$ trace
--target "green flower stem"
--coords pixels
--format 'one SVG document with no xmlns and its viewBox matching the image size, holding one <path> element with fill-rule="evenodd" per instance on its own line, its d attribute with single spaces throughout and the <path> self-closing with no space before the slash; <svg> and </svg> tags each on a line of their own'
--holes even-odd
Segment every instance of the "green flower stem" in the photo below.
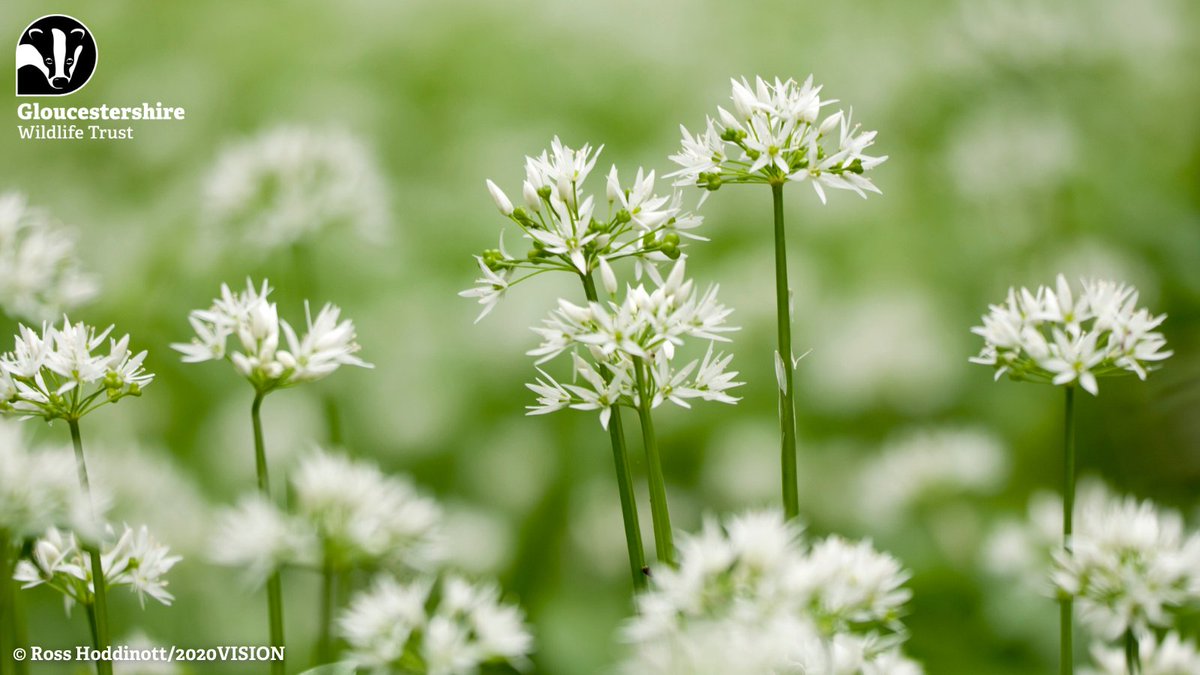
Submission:
<svg viewBox="0 0 1200 675">
<path fill-rule="evenodd" d="M 1064 477 L 1063 500 L 1063 547 L 1069 556 L 1072 550 L 1073 514 L 1075 499 L 1076 465 L 1074 407 L 1075 386 L 1066 386 L 1065 392 L 1064 435 Z M 1073 664 L 1073 598 L 1069 595 L 1064 595 L 1061 600 L 1060 613 L 1060 675 L 1072 675 L 1074 671 Z"/>
<path fill-rule="evenodd" d="M 15 615 L 13 585 L 12 577 L 13 573 L 13 565 L 9 559 L 12 538 L 7 529 L 0 529 L 0 575 L 4 575 L 0 580 L 0 675 L 6 675 L 15 671 L 15 662 L 12 658 L 12 651 L 15 645 L 14 623 L 13 619 Z"/>
<path fill-rule="evenodd" d="M 260 492 L 267 500 L 271 499 L 265 449 L 260 412 L 262 403 L 266 392 L 257 391 L 252 406 L 251 414 L 253 426 L 256 457 L 257 483 Z M 284 637 L 281 578 L 279 570 L 275 570 L 268 579 L 266 585 L 268 597 L 269 630 L 271 645 L 275 647 L 284 647 Z M 271 661 L 271 672 L 275 675 L 286 675 L 285 660 Z"/>
<path fill-rule="evenodd" d="M 783 183 L 772 183 L 774 226 L 778 355 L 784 362 L 784 380 L 780 385 L 780 403 L 782 490 L 785 515 L 790 519 L 799 516 L 793 373 L 791 326 L 791 302 L 788 276 L 783 207 Z"/>
<path fill-rule="evenodd" d="M 620 410 L 619 406 L 613 406 L 610 413 L 609 431 L 625 533 L 631 574 L 635 590 L 640 591 L 646 588 L 649 569 L 646 564 L 633 486 L 633 482 L 625 440 Z M 594 282 L 590 275 L 581 275 L 586 295 L 589 301 L 596 302 L 598 298 Z"/>
<path fill-rule="evenodd" d="M 335 603 L 336 581 L 336 572 L 333 565 L 332 558 L 327 550 L 324 555 L 324 559 L 322 567 L 322 583 L 320 603 L 319 628 L 317 651 L 317 664 L 331 663 L 333 654 L 332 645 L 332 624 L 333 610 Z"/>
<path fill-rule="evenodd" d="M 93 602 L 89 607 L 89 615 L 93 622 L 92 629 L 94 646 L 101 651 L 110 645 L 110 636 L 109 632 L 106 581 L 99 547 L 95 544 L 89 544 L 82 547 L 89 554 L 93 585 Z M 80 483 L 90 501 L 90 486 L 79 425 L 77 418 L 70 418 L 68 422 L 76 457 Z M 96 663 L 98 675 L 112 675 L 112 661 L 100 660 Z"/>
<path fill-rule="evenodd" d="M 1132 629 L 1126 631 L 1124 639 L 1125 657 L 1128 675 L 1140 675 L 1141 671 L 1140 654 L 1138 641 Z"/>
<path fill-rule="evenodd" d="M 674 547 L 663 471 L 651 414 L 651 397 L 647 389 L 644 371 L 645 365 L 641 358 L 634 357 L 634 368 L 640 400 L 638 411 L 647 463 L 647 470 L 657 557 L 661 562 L 674 566 Z"/>
</svg>

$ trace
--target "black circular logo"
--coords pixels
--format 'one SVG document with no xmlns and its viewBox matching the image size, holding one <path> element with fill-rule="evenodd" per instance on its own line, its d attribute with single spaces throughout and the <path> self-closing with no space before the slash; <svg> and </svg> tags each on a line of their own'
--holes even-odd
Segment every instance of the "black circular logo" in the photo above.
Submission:
<svg viewBox="0 0 1200 675">
<path fill-rule="evenodd" d="M 91 31 L 81 21 L 66 15 L 56 14 L 41 17 L 29 25 L 20 36 L 16 49 L 16 83 L 18 96 L 63 96 L 79 90 L 88 82 L 95 70 L 98 58 L 97 44 Z"/>
</svg>

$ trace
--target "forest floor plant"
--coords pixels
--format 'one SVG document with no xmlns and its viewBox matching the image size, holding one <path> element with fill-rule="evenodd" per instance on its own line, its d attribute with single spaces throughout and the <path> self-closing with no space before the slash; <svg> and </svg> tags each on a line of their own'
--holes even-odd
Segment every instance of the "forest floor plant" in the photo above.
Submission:
<svg viewBox="0 0 1200 675">
<path fill-rule="evenodd" d="M 759 77 L 752 86 L 747 80 L 732 80 L 733 112 L 718 107 L 718 119 L 708 118 L 703 132 L 693 135 L 682 125 L 682 150 L 669 158 L 683 168 L 667 175 L 677 179 L 676 185 L 694 185 L 711 192 L 726 184 L 769 184 L 772 194 L 776 289 L 777 348 L 775 358 L 778 389 L 781 442 L 782 494 L 784 511 L 790 519 L 799 515 L 794 386 L 794 373 L 799 361 L 792 348 L 793 294 L 789 284 L 783 198 L 783 187 L 791 182 L 810 182 L 823 204 L 826 200 L 825 188 L 850 190 L 865 198 L 867 192 L 880 192 L 865 174 L 886 160 L 886 156 L 866 156 L 865 151 L 875 141 L 876 131 L 863 131 L 852 122 L 852 112 L 838 111 L 821 119 L 821 109 L 837 101 L 820 99 L 821 86 L 814 86 L 811 76 L 801 84 L 792 79 L 770 82 Z"/>
</svg>

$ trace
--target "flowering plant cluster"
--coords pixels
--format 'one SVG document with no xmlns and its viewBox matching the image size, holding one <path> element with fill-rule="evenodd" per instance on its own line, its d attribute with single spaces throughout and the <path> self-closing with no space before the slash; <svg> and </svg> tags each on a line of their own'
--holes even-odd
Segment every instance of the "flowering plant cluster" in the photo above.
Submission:
<svg viewBox="0 0 1200 675">
<path fill-rule="evenodd" d="M 648 292 L 644 285 L 628 288 L 622 301 L 592 302 L 582 306 L 560 299 L 558 308 L 534 331 L 542 337 L 542 343 L 528 353 L 541 364 L 571 350 L 576 384 L 562 384 L 539 368 L 542 377 L 527 386 L 538 395 L 538 404 L 529 407 L 530 414 L 543 414 L 569 407 L 581 410 L 599 410 L 601 425 L 607 428 L 612 406 L 622 405 L 640 409 L 645 401 L 652 409 L 667 401 L 689 408 L 691 398 L 734 404 L 737 400 L 727 392 L 742 383 L 734 381 L 738 372 L 726 370 L 733 356 L 713 352 L 714 342 L 727 340 L 723 334 L 738 329 L 724 324 L 732 310 L 717 301 L 717 285 L 699 294 L 693 280 L 685 278 L 686 264 L 681 258 L 664 280 L 655 270 L 650 273 L 657 287 Z M 705 357 L 679 365 L 675 363 L 676 350 L 688 337 L 710 341 Z M 616 278 L 605 275 L 604 286 L 611 293 L 616 293 Z"/>
<path fill-rule="evenodd" d="M 182 557 L 170 555 L 169 548 L 152 537 L 146 527 L 134 528 L 125 525 L 119 537 L 110 525 L 107 529 L 100 548 L 101 567 L 105 589 L 126 585 L 137 595 L 143 606 L 147 595 L 165 605 L 170 605 L 174 598 L 167 590 L 168 582 L 164 577 Z M 91 606 L 95 601 L 95 573 L 86 552 L 74 533 L 52 527 L 34 543 L 30 557 L 19 561 L 13 578 L 28 589 L 45 584 L 63 594 L 67 611 L 76 603 Z"/>
<path fill-rule="evenodd" d="M 1059 274 L 1054 289 L 1042 286 L 1035 291 L 1010 289 L 1004 304 L 990 306 L 990 311 L 972 331 L 984 339 L 984 346 L 978 356 L 971 359 L 975 363 L 995 367 L 997 379 L 1006 374 L 1012 379 L 1051 383 L 1055 385 L 1078 385 L 1093 395 L 1098 393 L 1098 378 L 1132 372 L 1142 379 L 1173 353 L 1165 350 L 1166 340 L 1157 329 L 1165 319 L 1165 315 L 1154 316 L 1147 309 L 1137 307 L 1138 293 L 1132 286 L 1109 281 L 1084 280 L 1079 291 L 1073 291 L 1064 276 Z"/>
<path fill-rule="evenodd" d="M 864 151 L 875 142 L 876 131 L 862 131 L 852 120 L 852 112 L 838 111 L 821 118 L 822 108 L 838 101 L 820 99 L 821 86 L 815 86 L 811 75 L 801 84 L 792 79 L 768 81 L 756 76 L 753 86 L 746 80 L 732 80 L 732 112 L 719 107 L 717 119 L 708 117 L 704 131 L 693 135 L 682 125 L 682 150 L 669 158 L 682 167 L 668 176 L 677 177 L 677 185 L 696 185 L 713 192 L 725 184 L 781 184 L 787 181 L 809 181 L 823 203 L 826 199 L 825 188 L 850 190 L 865 198 L 867 192 L 880 193 L 865 173 L 887 160 L 887 156 L 869 156 Z"/>
<path fill-rule="evenodd" d="M 662 672 L 719 673 L 815 672 L 839 675 L 918 674 L 921 668 L 901 655 L 899 648 L 906 634 L 900 619 L 911 593 L 904 586 L 909 576 L 892 556 L 876 551 L 869 542 L 853 542 L 834 536 L 808 543 L 802 536 L 801 527 L 774 511 L 750 512 L 721 522 L 708 520 L 700 532 L 681 541 L 679 566 L 655 574 L 650 591 L 638 598 L 638 614 L 625 628 L 633 652 L 624 669 L 628 673 Z"/>
<path fill-rule="evenodd" d="M 18 192 L 0 193 L 0 311 L 11 317 L 35 321 L 46 320 L 87 301 L 96 295 L 98 288 L 93 278 L 84 272 L 76 254 L 76 243 L 73 233 L 54 222 L 44 211 L 30 207 L 25 197 Z"/>
<path fill-rule="evenodd" d="M 190 342 L 173 344 L 172 348 L 183 354 L 183 361 L 190 363 L 228 359 L 239 373 L 261 393 L 321 379 L 345 365 L 369 368 L 373 366 L 354 355 L 359 351 L 353 321 L 340 319 L 340 308 L 327 303 L 314 318 L 305 302 L 307 330 L 302 336 L 285 320 L 279 318 L 276 304 L 267 300 L 271 290 L 266 280 L 258 289 L 248 278 L 245 292 L 233 292 L 225 283 L 210 309 L 193 311 L 188 318 L 196 334 Z M 232 350 L 227 346 L 231 337 L 237 338 Z"/>
<path fill-rule="evenodd" d="M 622 184 L 617 168 L 613 165 L 606 180 L 607 214 L 602 214 L 593 194 L 584 191 L 584 183 L 594 167 L 602 147 L 594 150 L 587 144 L 577 150 L 566 146 L 555 136 L 550 150 L 526 159 L 522 193 L 525 206 L 517 208 L 492 180 L 486 183 L 499 211 L 516 225 L 532 246 L 525 256 L 517 257 L 507 252 L 502 235 L 499 248 L 486 250 L 476 258 L 482 275 L 474 286 L 459 295 L 476 298 L 483 307 L 479 319 L 491 311 L 509 287 L 540 273 L 553 270 L 566 271 L 586 276 L 598 270 L 608 277 L 612 275 L 611 263 L 619 259 L 634 258 L 640 274 L 643 263 L 656 264 L 679 258 L 684 238 L 703 239 L 690 231 L 702 224 L 702 218 L 682 209 L 682 194 L 676 190 L 667 195 L 655 194 L 655 172 L 639 169 L 632 183 Z"/>
<path fill-rule="evenodd" d="M 203 192 L 206 219 L 246 238 L 251 245 L 268 251 L 300 243 L 325 230 L 352 228 L 366 239 L 381 239 L 388 217 L 387 188 L 375 160 L 362 141 L 343 131 L 284 126 L 272 129 L 224 149 L 216 161 L 206 181 Z"/>
<path fill-rule="evenodd" d="M 315 568 L 327 564 L 338 570 L 396 570 L 427 569 L 440 558 L 438 542 L 442 511 L 434 501 L 419 494 L 407 480 L 383 474 L 375 465 L 319 450 L 302 461 L 292 474 L 292 512 L 285 511 L 259 495 L 246 496 L 237 507 L 226 512 L 213 539 L 214 560 L 222 564 L 245 568 L 249 582 L 257 585 L 283 566 Z"/>
<path fill-rule="evenodd" d="M 46 449 L 31 451 L 18 425 L 0 418 L 0 466 L 5 467 L 0 473 L 0 531 L 17 540 L 39 535 L 52 527 L 77 527 L 88 524 L 92 507 L 78 485 L 74 460 L 69 451 Z M 13 542 L 0 539 L 0 546 L 9 546 Z"/>
<path fill-rule="evenodd" d="M 23 325 L 19 326 L 19 335 L 15 337 L 13 350 L 0 356 L 0 410 L 52 420 L 61 419 L 76 421 L 105 403 L 114 403 L 128 396 L 139 396 L 144 388 L 153 381 L 154 375 L 143 368 L 146 352 L 133 353 L 129 350 L 129 335 L 110 340 L 111 327 L 99 332 L 81 322 L 73 324 L 64 316 L 61 328 L 45 322 L 40 332 Z M 107 353 L 100 352 L 108 340 Z"/>
<path fill-rule="evenodd" d="M 482 666 L 506 664 L 523 668 L 534 645 L 520 609 L 501 601 L 499 588 L 489 583 L 472 583 L 451 573 L 438 579 L 424 578 L 404 584 L 389 576 L 378 577 L 370 588 L 356 595 L 339 620 L 340 632 L 350 647 L 345 661 L 361 672 L 373 673 L 418 672 L 430 675 L 452 675 L 478 672 Z"/>
</svg>

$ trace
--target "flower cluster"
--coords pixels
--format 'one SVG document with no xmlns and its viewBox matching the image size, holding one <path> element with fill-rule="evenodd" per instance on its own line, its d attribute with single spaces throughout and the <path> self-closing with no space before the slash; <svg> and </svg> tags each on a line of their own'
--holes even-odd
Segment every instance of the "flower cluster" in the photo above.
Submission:
<svg viewBox="0 0 1200 675">
<path fill-rule="evenodd" d="M 1079 514 L 1080 526 L 1072 538 L 1072 552 L 1056 551 L 1052 579 L 1060 593 L 1074 597 L 1080 610 L 1080 619 L 1097 634 L 1108 639 L 1117 639 L 1130 632 L 1142 637 L 1153 627 L 1171 627 L 1171 611 L 1200 602 L 1200 534 L 1186 532 L 1182 517 L 1176 512 L 1159 508 L 1150 502 L 1125 498 L 1104 500 Z"/>
<path fill-rule="evenodd" d="M 865 174 L 886 160 L 887 156 L 869 156 L 864 153 L 874 142 L 876 131 L 862 131 L 852 120 L 852 112 L 838 111 L 821 119 L 822 108 L 837 101 L 820 99 L 821 86 L 814 86 L 811 76 L 801 84 L 792 79 L 770 82 L 758 77 L 753 85 L 744 79 L 732 81 L 733 112 L 718 107 L 718 119 L 708 118 L 703 132 L 693 135 L 682 125 L 682 150 L 669 159 L 683 167 L 669 175 L 678 178 L 676 185 L 696 185 L 712 192 L 727 183 L 741 184 L 760 183 L 782 184 L 786 181 L 810 181 L 822 202 L 826 199 L 825 188 L 852 190 L 864 198 L 867 192 L 880 192 Z"/>
<path fill-rule="evenodd" d="M 1064 276 L 1059 274 L 1054 288 L 1040 287 L 1035 291 L 1010 289 L 1005 303 L 992 305 L 981 326 L 972 329 L 985 343 L 979 355 L 970 359 L 974 363 L 995 367 L 997 379 L 1005 374 L 1014 379 L 1073 386 L 1077 384 L 1094 396 L 1099 392 L 1097 378 L 1129 372 L 1144 380 L 1157 363 L 1171 356 L 1163 335 L 1155 330 L 1166 319 L 1165 315 L 1154 316 L 1146 308 L 1137 308 L 1138 292 L 1128 285 L 1107 281 L 1084 280 L 1080 292 L 1074 293 Z"/>
<path fill-rule="evenodd" d="M 436 595 L 433 580 L 424 578 L 405 585 L 388 576 L 380 576 L 371 588 L 358 594 L 339 620 L 340 629 L 350 648 L 346 660 L 362 673 L 420 672 L 432 675 L 454 675 L 474 673 L 487 664 L 523 665 L 532 649 L 533 641 L 519 608 L 501 602 L 499 589 L 489 584 L 473 584 L 457 576 L 447 576 L 439 581 Z"/>
<path fill-rule="evenodd" d="M 244 568 L 250 583 L 257 585 L 282 566 L 330 564 L 336 569 L 381 569 L 397 570 L 426 569 L 439 558 L 440 506 L 420 494 L 407 480 L 385 475 L 374 465 L 319 451 L 304 459 L 292 476 L 292 513 L 285 512 L 260 496 L 246 497 L 237 507 L 225 513 L 213 542 L 214 559 L 221 564 Z"/>
<path fill-rule="evenodd" d="M 1008 472 L 1007 458 L 1002 444 L 993 436 L 978 430 L 949 428 L 923 430 L 907 433 L 889 442 L 878 456 L 870 459 L 858 478 L 858 509 L 864 521 L 874 527 L 894 527 L 921 505 L 951 496 L 967 494 L 990 494 L 1001 487 Z"/>
<path fill-rule="evenodd" d="M 1139 675 L 1187 675 L 1200 672 L 1200 653 L 1193 642 L 1183 640 L 1177 632 L 1169 632 L 1159 640 L 1153 635 L 1146 635 L 1140 638 L 1137 644 L 1140 666 Z M 1101 644 L 1092 648 L 1092 654 L 1095 664 L 1095 669 L 1085 669 L 1082 675 L 1125 675 L 1129 672 L 1125 651 L 1121 648 L 1111 648 Z"/>
<path fill-rule="evenodd" d="M 626 626 L 625 635 L 634 648 L 625 672 L 750 673 L 781 672 L 815 672 L 847 675 L 885 673 L 920 673 L 920 668 L 899 653 L 905 630 L 899 620 L 910 593 L 903 585 L 909 577 L 893 557 L 875 550 L 869 542 L 853 542 L 834 536 L 810 544 L 802 539 L 800 528 L 772 510 L 731 517 L 721 524 L 709 519 L 700 533 L 683 540 L 678 568 L 656 570 L 651 590 L 638 600 L 638 615 Z"/>
<path fill-rule="evenodd" d="M 0 309 L 11 317 L 35 321 L 45 320 L 85 302 L 95 296 L 98 290 L 95 281 L 83 272 L 76 255 L 74 234 L 57 224 L 43 211 L 29 207 L 24 196 L 17 193 L 0 194 Z"/>
<path fill-rule="evenodd" d="M 12 351 L 0 356 L 0 410 L 44 418 L 48 421 L 56 419 L 77 420 L 106 403 L 114 403 L 127 396 L 137 396 L 155 377 L 142 366 L 148 352 L 132 353 L 129 348 L 129 335 L 111 340 L 112 325 L 101 332 L 81 322 L 73 324 L 64 316 L 61 328 L 46 322 L 40 332 L 21 324 Z M 107 353 L 98 353 L 108 340 Z"/>
<path fill-rule="evenodd" d="M 253 245 L 268 250 L 293 244 L 328 229 L 352 227 L 367 239 L 379 239 L 388 221 L 387 191 L 380 171 L 365 144 L 347 133 L 294 127 L 280 127 L 226 149 L 216 162 L 204 188 L 204 205 L 209 220 L 248 237 Z"/>
<path fill-rule="evenodd" d="M 479 319 L 489 313 L 509 287 L 544 271 L 559 270 L 586 276 L 598 270 L 611 276 L 611 262 L 625 258 L 635 258 L 640 272 L 643 263 L 656 264 L 679 258 L 683 244 L 681 238 L 703 239 L 690 232 L 702 223 L 702 217 L 682 210 L 682 194 L 676 190 L 667 195 L 654 194 L 655 173 L 639 169 L 632 182 L 623 184 L 614 165 L 607 176 L 607 214 L 601 215 L 594 196 L 584 191 L 584 183 L 594 167 L 602 147 L 594 150 L 588 144 L 577 150 L 565 146 L 555 136 L 550 150 L 526 159 L 526 176 L 522 190 L 525 207 L 516 207 L 496 184 L 489 180 L 486 184 L 500 212 L 517 226 L 531 246 L 526 256 L 516 257 L 507 252 L 502 237 L 499 248 L 484 251 L 477 259 L 482 274 L 474 286 L 459 295 L 477 298 L 483 309 Z"/>
<path fill-rule="evenodd" d="M 0 419 L 0 466 L 5 467 L 0 473 L 0 531 L 18 539 L 38 535 L 54 526 L 65 526 L 85 517 L 91 509 L 85 496 L 78 486 L 74 459 L 69 451 L 45 449 L 30 451 L 21 429 L 11 422 Z M 11 542 L 0 539 L 0 546 L 8 546 Z"/>
<path fill-rule="evenodd" d="M 246 291 L 236 293 L 223 283 L 219 296 L 208 310 L 193 310 L 188 319 L 196 334 L 190 343 L 173 343 L 172 348 L 183 354 L 183 361 L 189 363 L 227 359 L 233 364 L 238 373 L 251 382 L 260 393 L 324 378 L 344 364 L 367 368 L 374 367 L 355 355 L 360 350 L 352 320 L 340 320 L 340 308 L 327 303 L 314 319 L 306 301 L 307 332 L 302 336 L 285 320 L 279 318 L 276 304 L 267 300 L 271 290 L 266 281 L 257 289 L 248 279 Z M 232 336 L 237 338 L 232 351 L 227 344 Z"/>
<path fill-rule="evenodd" d="M 642 406 L 645 401 L 652 409 L 667 400 L 687 408 L 692 398 L 733 404 L 738 400 L 727 392 L 742 383 L 734 381 L 738 372 L 726 370 L 733 356 L 713 352 L 713 342 L 727 340 L 722 334 L 738 329 L 724 325 L 732 310 L 717 301 L 717 285 L 699 294 L 693 281 L 685 278 L 685 259 L 680 259 L 665 279 L 654 270 L 650 274 L 658 286 L 651 292 L 642 285 L 628 289 L 622 302 L 593 302 L 583 307 L 560 299 L 558 307 L 536 332 L 543 338 L 539 346 L 528 353 L 542 364 L 569 350 L 573 353 L 573 367 L 578 384 L 561 384 L 540 368 L 541 378 L 527 386 L 538 395 L 538 404 L 530 407 L 530 414 L 543 414 L 569 407 L 580 410 L 600 410 L 601 424 L 606 427 L 612 405 Z M 689 337 L 710 341 L 705 356 L 680 366 L 675 364 L 676 350 Z M 605 286 L 612 294 L 616 289 L 615 279 L 606 275 Z M 586 352 L 595 362 L 580 356 L 580 351 Z"/>
<path fill-rule="evenodd" d="M 164 577 L 182 558 L 170 555 L 169 548 L 153 538 L 145 527 L 135 529 L 125 525 L 119 537 L 109 527 L 101 547 L 101 566 L 104 571 L 104 589 L 127 585 L 143 605 L 147 595 L 165 605 L 170 605 L 174 598 L 167 590 L 168 582 Z M 94 601 L 95 583 L 89 558 L 75 535 L 52 527 L 34 543 L 30 558 L 19 561 L 13 578 L 27 589 L 44 584 L 63 593 L 68 612 L 76 602 L 89 606 Z"/>
</svg>

